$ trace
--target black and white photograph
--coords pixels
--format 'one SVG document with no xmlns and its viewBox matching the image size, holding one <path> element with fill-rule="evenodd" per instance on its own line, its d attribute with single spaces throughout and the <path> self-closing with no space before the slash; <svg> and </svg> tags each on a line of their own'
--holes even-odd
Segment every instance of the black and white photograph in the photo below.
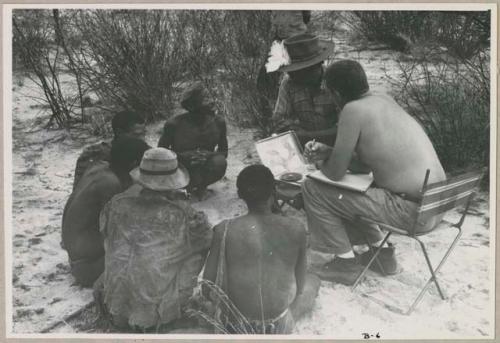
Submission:
<svg viewBox="0 0 500 343">
<path fill-rule="evenodd" d="M 241 4 L 213 4 L 3 5 L 3 110 L 5 295 L 6 335 L 11 338 L 220 339 L 249 335 L 262 339 L 490 339 L 495 337 L 496 113 L 497 8 L 495 4 Z"/>
</svg>

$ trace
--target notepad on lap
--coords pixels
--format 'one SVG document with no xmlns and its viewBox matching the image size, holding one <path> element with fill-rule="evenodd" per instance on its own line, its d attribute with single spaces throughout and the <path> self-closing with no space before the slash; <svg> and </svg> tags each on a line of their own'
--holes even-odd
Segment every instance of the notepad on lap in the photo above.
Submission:
<svg viewBox="0 0 500 343">
<path fill-rule="evenodd" d="M 307 176 L 327 184 L 352 190 L 354 191 L 365 192 L 374 180 L 372 174 L 346 174 L 342 180 L 338 181 L 332 181 L 319 170 L 309 170 L 310 165 L 308 165 L 302 153 L 302 150 L 296 135 L 292 130 L 281 134 L 263 139 L 256 142 L 256 149 L 262 163 L 270 169 L 276 180 L 300 186 Z M 290 182 L 283 180 L 282 176 L 288 173 L 299 174 L 303 176 L 299 181 Z"/>
<path fill-rule="evenodd" d="M 372 173 L 368 174 L 355 174 L 347 173 L 341 180 L 337 181 L 333 181 L 323 174 L 321 170 L 317 170 L 307 175 L 307 177 L 335 186 L 355 191 L 361 192 L 365 192 L 369 188 L 373 181 L 373 177 Z"/>
</svg>

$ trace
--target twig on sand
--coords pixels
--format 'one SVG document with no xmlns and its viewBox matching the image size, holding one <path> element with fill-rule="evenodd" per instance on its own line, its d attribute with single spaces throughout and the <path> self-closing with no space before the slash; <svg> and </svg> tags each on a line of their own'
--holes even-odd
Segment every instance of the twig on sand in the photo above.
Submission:
<svg viewBox="0 0 500 343">
<path fill-rule="evenodd" d="M 40 333 L 47 333 L 51 331 L 57 327 L 63 324 L 69 325 L 66 323 L 79 315 L 84 311 L 93 306 L 96 303 L 93 301 L 91 301 L 84 306 L 78 309 L 72 313 L 60 320 L 41 330 Z"/>
</svg>

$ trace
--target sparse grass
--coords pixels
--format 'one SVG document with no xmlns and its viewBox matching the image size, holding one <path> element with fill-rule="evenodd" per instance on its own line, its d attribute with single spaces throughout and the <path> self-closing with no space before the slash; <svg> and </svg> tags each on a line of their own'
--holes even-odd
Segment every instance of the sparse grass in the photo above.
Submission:
<svg viewBox="0 0 500 343">
<path fill-rule="evenodd" d="M 250 322 L 238 309 L 223 290 L 212 282 L 208 280 L 201 280 L 200 283 L 201 287 L 206 288 L 210 294 L 210 299 L 207 299 L 200 295 L 201 299 L 197 302 L 203 303 L 210 302 L 215 305 L 215 309 L 192 308 L 187 311 L 189 315 L 199 318 L 213 327 L 216 333 L 223 334 L 255 334 L 260 332 L 255 332 L 254 328 L 250 325 Z"/>
</svg>

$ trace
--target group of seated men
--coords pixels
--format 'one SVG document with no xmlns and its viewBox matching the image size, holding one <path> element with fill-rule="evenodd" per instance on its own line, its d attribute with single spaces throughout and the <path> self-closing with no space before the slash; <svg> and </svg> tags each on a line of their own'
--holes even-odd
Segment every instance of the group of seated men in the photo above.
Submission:
<svg viewBox="0 0 500 343">
<path fill-rule="evenodd" d="M 68 252 L 72 272 L 78 282 L 86 287 L 95 284 L 96 297 L 113 324 L 123 329 L 155 330 L 180 325 L 200 272 L 204 268 L 203 277 L 218 286 L 247 320 L 239 323 L 255 333 L 291 333 L 297 318 L 312 308 L 319 286 L 319 279 L 351 285 L 370 258 L 371 250 L 361 242 L 380 247 L 382 235 L 378 227 L 361 227 L 353 221 L 354 216 L 362 215 L 400 227 L 407 227 L 416 212 L 420 187 L 427 169 L 431 170 L 429 182 L 445 180 L 445 174 L 431 142 L 420 125 L 390 97 L 370 91 L 366 75 L 360 63 L 349 60 L 337 61 L 325 68 L 322 63 L 333 51 L 333 46 L 320 42 L 316 36 L 304 32 L 284 41 L 292 62 L 279 70 L 287 73 L 281 82 L 273 120 L 281 130 L 295 129 L 303 143 L 305 156 L 333 180 L 341 179 L 349 169 L 373 172 L 375 184 L 364 193 L 337 188 L 308 178 L 303 184 L 302 191 L 310 241 L 303 225 L 271 211 L 275 186 L 273 174 L 263 165 L 251 165 L 241 170 L 236 181 L 238 195 L 247 204 L 248 214 L 223 221 L 211 229 L 204 214 L 193 209 L 184 194 L 203 193 L 208 185 L 220 179 L 225 173 L 228 148 L 225 123 L 215 115 L 200 84 L 188 89 L 180 102 L 188 112 L 167 120 L 158 148 L 150 148 L 144 141 L 144 125 L 139 116 L 128 112 L 119 113 L 112 121 L 115 137 L 111 143 L 92 148 L 96 159 L 86 152 L 79 158 L 77 169 L 74 189 L 65 208 L 63 219 L 63 245 Z M 332 260 L 315 270 L 315 275 L 307 273 L 306 249 L 312 249 L 336 255 Z M 386 274 L 398 273 L 394 245 L 386 242 L 379 259 Z M 227 333 L 236 333 L 234 319 L 227 310 L 217 312 Z M 433 218 L 417 227 L 423 231 L 432 229 L 442 218 Z M 210 287 L 204 287 L 203 292 L 217 304 Z"/>
</svg>

